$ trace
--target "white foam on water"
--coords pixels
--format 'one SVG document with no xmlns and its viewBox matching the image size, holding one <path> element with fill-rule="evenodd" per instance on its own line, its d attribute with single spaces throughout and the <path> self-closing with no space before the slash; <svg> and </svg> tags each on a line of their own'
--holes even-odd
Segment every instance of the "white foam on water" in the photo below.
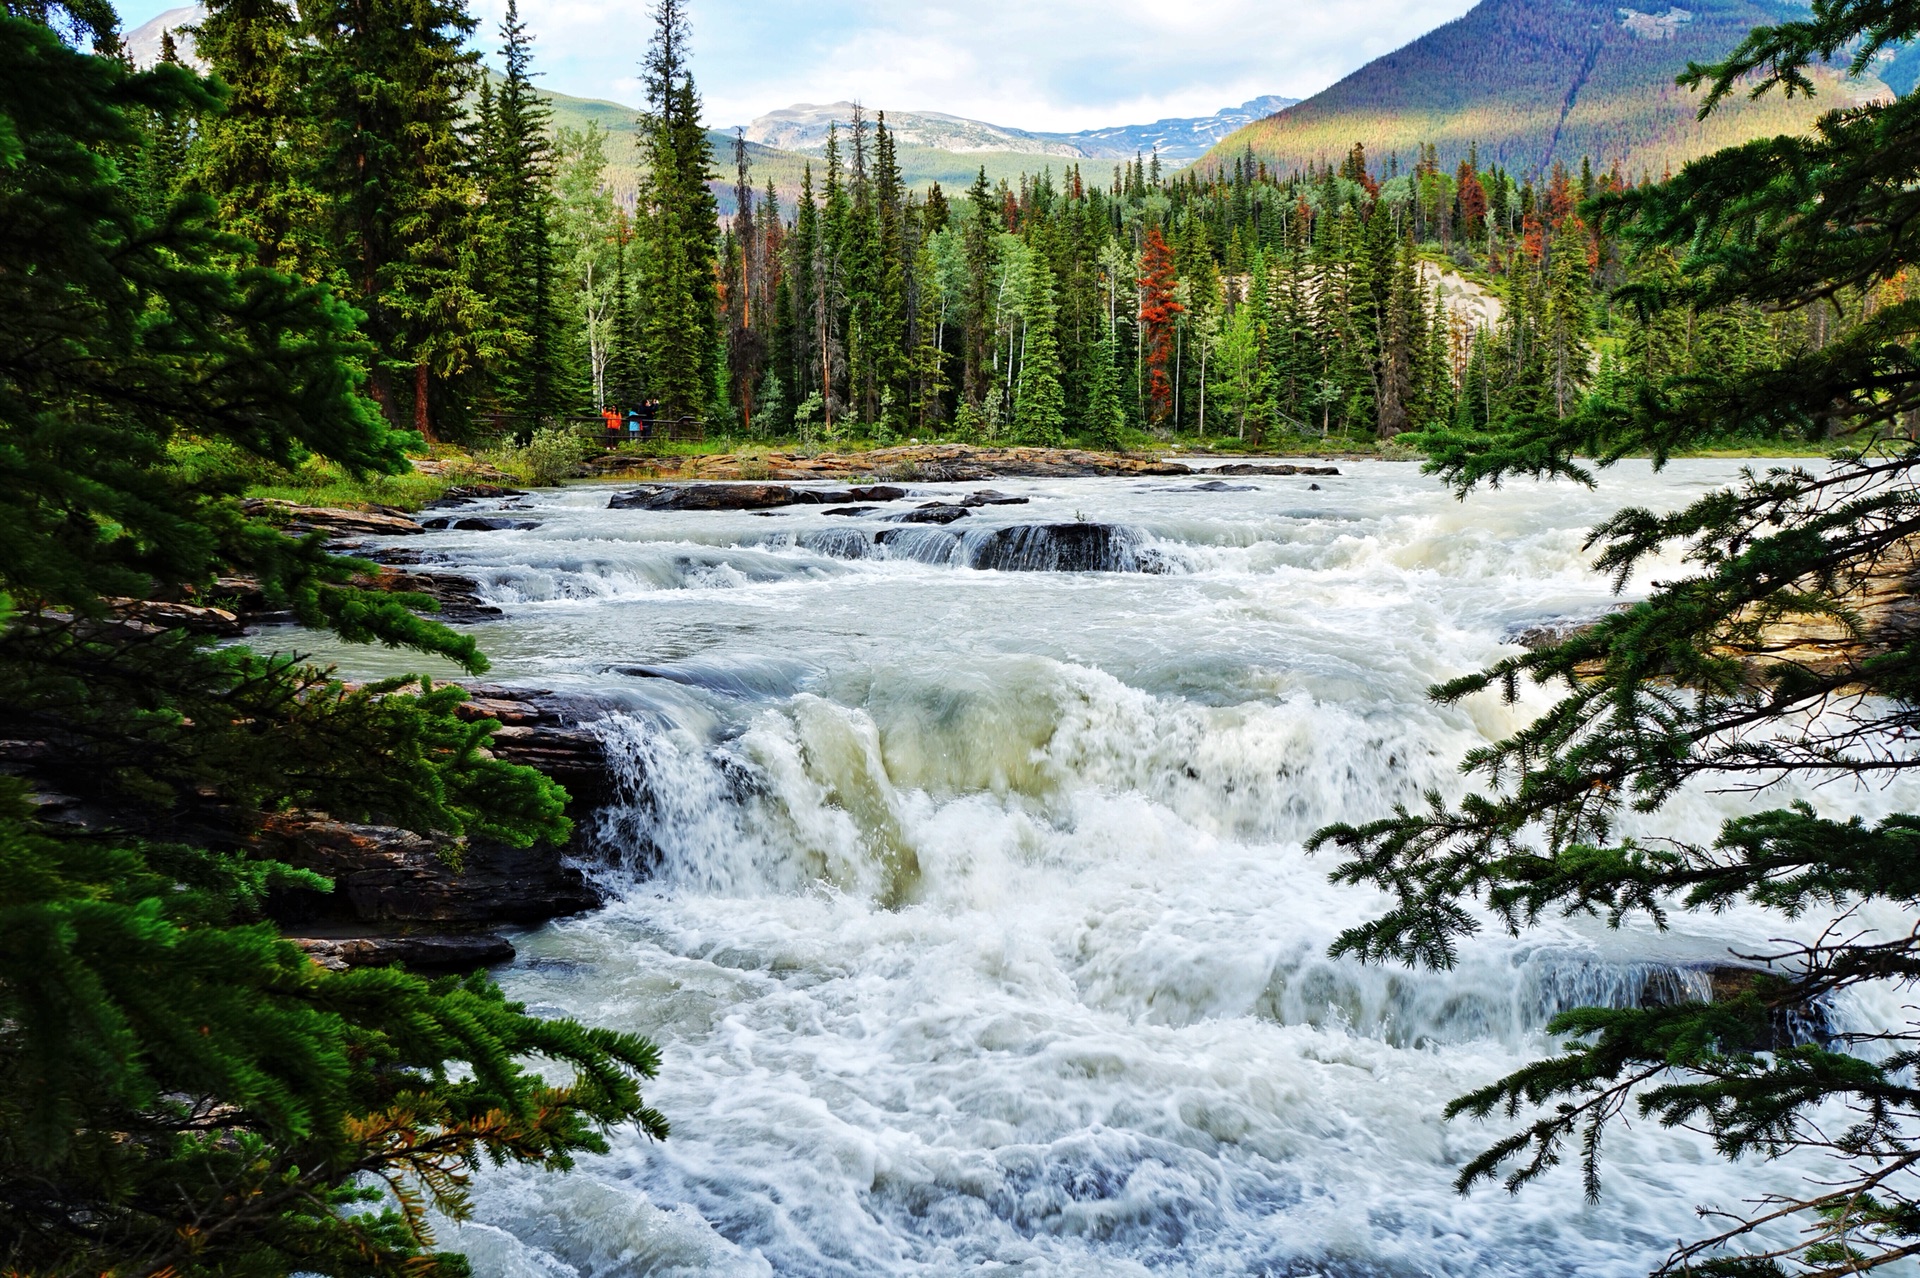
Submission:
<svg viewBox="0 0 1920 1278">
<path fill-rule="evenodd" d="M 1425 688 L 1510 653 L 1503 636 L 1530 621 L 1598 615 L 1614 599 L 1586 567 L 1585 530 L 1627 500 L 1668 507 L 1733 474 L 1733 466 L 1684 462 L 1662 475 L 1627 466 L 1598 492 L 1524 485 L 1459 503 L 1409 466 L 1360 465 L 1341 478 L 1249 481 L 1253 492 L 1203 493 L 1113 481 L 997 483 L 1031 499 L 942 529 L 902 528 L 796 510 L 780 515 L 605 511 L 605 488 L 535 496 L 538 535 L 447 543 L 508 616 L 475 630 L 505 676 L 628 697 L 634 708 L 594 724 L 621 774 L 623 800 L 598 819 L 612 906 L 526 935 L 503 983 L 534 1007 L 653 1036 L 665 1059 L 648 1097 L 675 1125 L 665 1144 L 616 1132 L 613 1150 L 564 1177 L 491 1171 L 478 1180 L 476 1221 L 447 1235 L 484 1276 L 613 1275 L 1634 1275 L 1701 1230 L 1692 1212 L 1796 1183 L 1806 1164 L 1723 1164 L 1701 1138 L 1637 1122 L 1609 1139 L 1604 1199 L 1587 1205 L 1569 1168 L 1511 1200 L 1496 1189 L 1456 1196 L 1451 1179 L 1504 1126 L 1442 1121 L 1445 1102 L 1552 1049 L 1541 1028 L 1560 1009 L 1706 994 L 1705 965 L 1820 927 L 1746 910 L 1612 932 L 1594 921 L 1552 919 L 1518 939 L 1491 929 L 1466 942 L 1452 972 L 1370 967 L 1326 956 L 1338 932 L 1380 912 L 1384 897 L 1327 881 L 1336 855 L 1306 856 L 1301 844 L 1320 824 L 1377 817 L 1433 788 L 1460 793 L 1459 758 L 1551 704 L 1549 691 L 1435 707 Z M 1081 516 L 1122 530 L 1115 543 L 1156 572 L 979 571 L 966 556 L 1002 528 L 1073 523 Z M 1659 815 L 1623 823 L 1646 834 L 1704 839 L 1753 800 L 1690 790 Z M 1887 791 L 1799 790 L 1828 813 L 1912 810 L 1920 796 L 1905 782 Z M 1833 1009 L 1843 1028 L 1869 1028 L 1904 1016 L 1898 994 L 1868 989 Z M 1884 909 L 1861 922 L 1888 929 L 1910 922 Z M 966 490 L 916 485 L 915 501 Z"/>
</svg>

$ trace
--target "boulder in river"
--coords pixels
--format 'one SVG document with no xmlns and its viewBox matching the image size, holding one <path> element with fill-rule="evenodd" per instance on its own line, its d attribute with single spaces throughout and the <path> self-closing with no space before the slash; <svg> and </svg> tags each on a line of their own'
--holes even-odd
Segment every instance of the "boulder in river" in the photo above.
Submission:
<svg viewBox="0 0 1920 1278">
<path fill-rule="evenodd" d="M 935 502 L 909 511 L 887 517 L 888 521 L 896 523 L 945 525 L 970 516 L 972 512 L 962 505 Z"/>
<path fill-rule="evenodd" d="M 983 506 L 1028 504 L 1030 499 L 1024 496 L 1013 496 L 989 489 L 982 489 L 974 492 L 959 500 L 956 504 L 970 508 Z"/>
<path fill-rule="evenodd" d="M 423 508 L 429 510 L 456 507 L 480 500 L 527 496 L 527 491 L 488 483 L 477 483 L 451 487 L 440 497 L 426 503 Z"/>
<path fill-rule="evenodd" d="M 1176 491 L 1213 492 L 1236 492 L 1257 491 L 1256 487 L 1251 485 L 1232 485 L 1219 480 L 1213 480 L 1185 488 Z"/>
<path fill-rule="evenodd" d="M 441 516 L 424 520 L 420 526 L 429 530 L 492 531 L 503 530 L 525 530 L 537 527 L 537 522 L 493 516 L 476 516 L 454 517 Z"/>
<path fill-rule="evenodd" d="M 1229 463 L 1210 468 L 1210 473 L 1234 476 L 1252 476 L 1256 475 L 1277 476 L 1340 476 L 1338 467 L 1289 464 L 1257 463 Z"/>
<path fill-rule="evenodd" d="M 636 509 L 652 511 L 708 511 L 755 510 L 794 505 L 838 505 L 854 502 L 891 502 L 907 497 L 906 489 L 882 484 L 844 489 L 812 489 L 783 484 L 757 483 L 695 483 L 675 485 L 650 485 L 613 496 L 609 501 L 608 509 Z"/>
<path fill-rule="evenodd" d="M 1088 522 L 1016 525 L 997 529 L 969 540 L 967 561 L 970 567 L 983 570 L 1046 572 L 1142 571 L 1145 566 L 1138 552 L 1139 535 L 1132 529 L 1116 525 Z"/>
</svg>

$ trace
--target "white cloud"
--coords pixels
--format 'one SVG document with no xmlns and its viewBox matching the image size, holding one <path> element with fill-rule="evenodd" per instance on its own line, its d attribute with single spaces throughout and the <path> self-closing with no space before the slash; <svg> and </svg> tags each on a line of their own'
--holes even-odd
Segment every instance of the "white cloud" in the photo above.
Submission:
<svg viewBox="0 0 1920 1278">
<path fill-rule="evenodd" d="M 1471 0 L 925 0 L 918 5 L 855 0 L 693 0 L 693 67 L 713 125 L 734 125 L 793 102 L 859 99 L 875 109 L 935 110 L 1033 130 L 1068 130 L 1214 112 L 1267 92 L 1303 97 L 1471 7 Z M 575 95 L 633 101 L 635 70 L 651 32 L 650 6 L 642 0 L 521 0 L 522 17 L 537 35 L 536 60 L 548 88 Z M 505 0 L 472 0 L 489 49 Z"/>
</svg>

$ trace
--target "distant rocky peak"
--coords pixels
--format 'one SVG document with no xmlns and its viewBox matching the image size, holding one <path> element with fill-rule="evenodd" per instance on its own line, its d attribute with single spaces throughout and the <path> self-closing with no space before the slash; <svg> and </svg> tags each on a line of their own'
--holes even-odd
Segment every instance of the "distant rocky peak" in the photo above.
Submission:
<svg viewBox="0 0 1920 1278">
<path fill-rule="evenodd" d="M 1680 27 L 1693 21 L 1693 13 L 1677 7 L 1671 7 L 1663 14 L 1655 15 L 1624 7 L 1617 10 L 1624 28 L 1642 40 L 1655 41 L 1669 41 L 1674 39 Z"/>
<path fill-rule="evenodd" d="M 181 28 L 196 26 L 206 18 L 206 10 L 201 4 L 191 4 L 166 11 L 124 35 L 124 43 L 130 57 L 136 66 L 144 68 L 157 64 L 161 59 L 164 33 L 174 32 L 177 56 L 188 66 L 203 72 L 207 66 L 198 58 L 192 36 Z"/>
</svg>

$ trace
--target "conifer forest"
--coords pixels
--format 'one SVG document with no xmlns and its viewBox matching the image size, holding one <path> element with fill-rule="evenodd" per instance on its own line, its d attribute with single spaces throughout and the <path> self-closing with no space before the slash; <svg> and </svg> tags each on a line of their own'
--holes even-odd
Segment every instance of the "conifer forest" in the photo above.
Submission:
<svg viewBox="0 0 1920 1278">
<path fill-rule="evenodd" d="M 528 1278 L 533 1275 L 1712 1275 L 1765 1278 L 1909 1272 L 1920 1254 L 1920 714 L 1920 0 L 1638 10 L 1487 1 L 1409 47 L 1463 66 L 1444 87 L 1405 86 L 1395 55 L 1185 154 L 982 163 L 964 190 L 909 179 L 885 103 L 851 103 L 816 152 L 716 140 L 696 77 L 705 11 L 671 0 L 629 14 L 638 98 L 631 134 L 559 119 L 531 13 L 483 24 L 462 0 L 213 0 L 139 59 L 110 0 L 5 0 L 0 9 L 0 1278 Z M 1656 134 L 1674 169 L 1552 149 Z M 1612 124 L 1590 81 L 1641 113 Z"/>
</svg>

